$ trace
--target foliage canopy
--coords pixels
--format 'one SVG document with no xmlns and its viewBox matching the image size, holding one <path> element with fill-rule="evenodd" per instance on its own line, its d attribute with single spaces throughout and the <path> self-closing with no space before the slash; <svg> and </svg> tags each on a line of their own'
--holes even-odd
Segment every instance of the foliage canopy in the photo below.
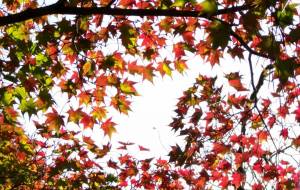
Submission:
<svg viewBox="0 0 300 190">
<path fill-rule="evenodd" d="M 35 0 L 3 0 L 0 9 L 0 78 L 0 185 L 6 189 L 53 189 L 82 188 L 119 189 L 126 187 L 152 189 L 182 189 L 187 186 L 193 189 L 227 188 L 240 189 L 300 189 L 300 133 L 298 128 L 300 120 L 300 101 L 299 70 L 300 41 L 299 6 L 288 0 L 147 0 L 61 0 L 51 5 Z M 109 115 L 109 109 L 113 108 L 126 115 L 130 110 L 131 98 L 138 95 L 135 85 L 143 80 L 153 81 L 154 76 L 171 76 L 175 72 L 183 73 L 187 68 L 187 60 L 190 53 L 198 56 L 210 64 L 213 71 L 216 66 L 222 67 L 225 55 L 247 63 L 245 79 L 235 68 L 221 76 L 199 75 L 193 85 L 185 91 L 179 99 L 173 120 L 169 127 L 185 139 L 185 145 L 174 145 L 169 153 L 169 160 L 155 159 L 139 160 L 129 154 L 121 155 L 116 161 L 109 157 L 111 143 L 96 144 L 90 137 L 82 135 L 83 130 L 100 128 L 105 136 L 112 137 L 117 125 Z M 68 99 L 62 110 L 58 110 L 60 100 L 54 95 L 58 92 L 67 95 Z M 133 144 L 121 142 L 121 150 Z M 26 126 L 23 118 L 29 118 L 31 127 Z M 139 146 L 139 151 L 149 151 L 145 147 Z M 223 81 L 221 86 L 215 81 Z"/>
</svg>

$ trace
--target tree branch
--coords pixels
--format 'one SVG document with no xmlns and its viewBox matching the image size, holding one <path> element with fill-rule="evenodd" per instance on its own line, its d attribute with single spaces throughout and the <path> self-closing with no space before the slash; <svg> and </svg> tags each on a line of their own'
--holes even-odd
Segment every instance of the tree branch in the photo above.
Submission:
<svg viewBox="0 0 300 190">
<path fill-rule="evenodd" d="M 232 30 L 230 30 L 230 35 L 237 39 L 241 44 L 250 54 L 257 55 L 257 56 L 273 60 L 273 58 L 267 55 L 256 51 L 250 48 L 246 42 L 237 34 Z"/>
<path fill-rule="evenodd" d="M 47 6 L 34 9 L 28 9 L 19 13 L 14 14 L 10 14 L 6 16 L 0 17 L 0 26 L 2 26 L 19 22 L 48 15 L 58 14 L 69 15 L 91 15 L 95 14 L 108 15 L 112 15 L 135 16 L 161 16 L 184 17 L 197 17 L 208 18 L 214 16 L 236 12 L 250 9 L 251 7 L 250 5 L 246 5 L 227 8 L 218 10 L 215 14 L 211 15 L 207 15 L 206 13 L 202 13 L 198 11 L 181 10 L 171 9 L 124 9 L 120 8 L 100 7 L 70 7 L 63 3 L 63 1 L 58 1 L 57 3 Z"/>
<path fill-rule="evenodd" d="M 267 75 L 268 71 L 272 70 L 274 68 L 273 64 L 269 64 L 269 65 L 265 67 L 261 73 L 258 81 L 255 87 L 253 92 L 252 93 L 250 97 L 250 100 L 256 101 L 257 99 L 257 94 L 262 86 L 264 82 L 265 78 Z"/>
</svg>

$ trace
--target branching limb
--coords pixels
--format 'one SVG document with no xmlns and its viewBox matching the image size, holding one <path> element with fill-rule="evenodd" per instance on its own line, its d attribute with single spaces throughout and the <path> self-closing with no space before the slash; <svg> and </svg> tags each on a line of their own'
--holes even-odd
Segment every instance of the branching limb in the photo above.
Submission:
<svg viewBox="0 0 300 190">
<path fill-rule="evenodd" d="M 257 95 L 264 82 L 265 78 L 268 74 L 268 72 L 274 68 L 273 64 L 269 64 L 269 65 L 265 67 L 261 73 L 258 81 L 255 87 L 254 86 L 254 91 L 252 93 L 250 97 L 250 100 L 255 101 L 256 101 L 257 97 Z"/>
<path fill-rule="evenodd" d="M 251 56 L 252 58 L 252 53 L 249 53 L 248 60 L 249 65 L 250 69 L 251 84 L 252 88 L 253 88 L 253 92 L 254 92 L 258 91 L 256 89 L 256 87 L 254 83 L 254 75 L 252 61 Z M 257 98 L 255 95 L 254 99 L 255 103 L 257 102 Z M 251 97 L 250 99 L 252 100 Z"/>
<path fill-rule="evenodd" d="M 0 26 L 4 26 L 6 25 L 24 21 L 31 19 L 38 18 L 43 16 L 56 14 L 69 15 L 91 15 L 95 14 L 108 15 L 136 16 L 161 16 L 184 17 L 190 17 L 209 18 L 212 16 L 222 15 L 224 14 L 237 12 L 251 9 L 251 5 L 244 5 L 221 9 L 217 11 L 212 15 L 207 15 L 206 13 L 202 13 L 198 11 L 192 10 L 187 10 L 165 9 L 167 10 L 159 9 L 124 9 L 120 8 L 100 7 L 71 7 L 66 5 L 63 0 L 59 0 L 57 3 L 47 6 L 34 9 L 28 9 L 19 13 L 14 14 L 10 14 L 6 16 L 0 17 Z M 109 4 L 115 2 L 112 0 Z"/>
<path fill-rule="evenodd" d="M 251 54 L 261 57 L 273 60 L 273 58 L 265 54 L 258 52 L 254 50 L 250 47 L 248 45 L 239 35 L 232 30 L 230 30 L 230 35 L 237 39 L 246 50 Z"/>
</svg>

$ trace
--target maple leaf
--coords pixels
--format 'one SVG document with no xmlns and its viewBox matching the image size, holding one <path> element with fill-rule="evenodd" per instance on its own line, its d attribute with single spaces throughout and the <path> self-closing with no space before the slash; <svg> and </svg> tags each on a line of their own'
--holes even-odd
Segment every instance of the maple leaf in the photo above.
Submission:
<svg viewBox="0 0 300 190">
<path fill-rule="evenodd" d="M 292 143 L 296 148 L 300 147 L 300 134 L 298 137 L 293 139 Z"/>
<path fill-rule="evenodd" d="M 101 128 L 103 129 L 105 135 L 108 135 L 111 140 L 112 134 L 116 132 L 116 130 L 114 126 L 116 125 L 115 123 L 111 121 L 111 118 L 107 119 L 106 121 L 101 124 Z"/>
<path fill-rule="evenodd" d="M 45 114 L 47 118 L 45 122 L 45 123 L 49 128 L 51 130 L 55 129 L 54 130 L 58 131 L 61 126 L 64 125 L 64 121 L 63 120 L 64 116 L 60 116 L 56 110 L 57 109 L 52 108 L 52 112 L 50 112 L 46 114 Z"/>
<path fill-rule="evenodd" d="M 96 82 L 97 86 L 102 87 L 106 86 L 107 84 L 107 76 L 106 76 L 104 74 L 100 75 L 100 76 L 96 78 Z"/>
<path fill-rule="evenodd" d="M 261 190 L 265 189 L 262 184 L 258 184 L 256 183 L 252 185 L 252 190 Z"/>
<path fill-rule="evenodd" d="M 104 98 L 106 95 L 105 89 L 98 88 L 94 90 L 92 94 L 94 98 L 94 99 L 97 103 L 105 101 L 104 100 Z"/>
<path fill-rule="evenodd" d="M 217 4 L 215 0 L 206 0 L 202 1 L 199 5 L 200 7 L 200 11 L 202 14 L 206 14 L 210 15 L 214 14 L 217 10 L 218 8 Z"/>
<path fill-rule="evenodd" d="M 228 50 L 229 54 L 230 53 L 233 58 L 238 57 L 239 59 L 243 59 L 244 57 L 243 53 L 243 49 L 237 46 L 236 46 L 233 48 Z"/>
<path fill-rule="evenodd" d="M 169 65 L 170 62 L 166 60 L 164 62 L 160 62 L 158 65 L 157 69 L 163 77 L 166 73 L 169 77 L 170 76 L 172 75 L 172 71 Z"/>
<path fill-rule="evenodd" d="M 213 147 L 212 150 L 217 154 L 224 154 L 230 150 L 230 147 L 220 143 L 213 143 Z"/>
<path fill-rule="evenodd" d="M 7 119 L 14 122 L 16 121 L 18 116 L 19 116 L 18 112 L 11 107 L 5 107 L 4 113 L 5 113 Z"/>
<path fill-rule="evenodd" d="M 260 174 L 263 172 L 263 168 L 262 161 L 261 160 L 257 160 L 253 165 L 253 170 Z"/>
<path fill-rule="evenodd" d="M 144 67 L 142 71 L 143 79 L 146 79 L 150 81 L 151 82 L 153 82 L 154 72 L 153 74 L 154 68 L 152 65 L 153 64 L 149 64 L 145 67 Z"/>
<path fill-rule="evenodd" d="M 269 135 L 267 131 L 260 131 L 258 134 L 258 139 L 260 143 L 266 141 Z"/>
<path fill-rule="evenodd" d="M 119 185 L 119 186 L 124 188 L 128 186 L 128 182 L 126 181 L 120 181 L 118 185 Z"/>
<path fill-rule="evenodd" d="M 95 121 L 94 121 L 93 117 L 90 116 L 86 114 L 84 114 L 84 115 L 80 121 L 80 123 L 82 123 L 84 127 L 84 129 L 88 128 L 92 128 L 94 125 Z"/>
<path fill-rule="evenodd" d="M 107 163 L 108 167 L 115 169 L 119 168 L 116 162 L 115 162 L 111 160 L 110 159 Z"/>
<path fill-rule="evenodd" d="M 236 89 L 238 91 L 248 91 L 248 89 L 247 89 L 242 85 L 241 81 L 241 77 L 238 72 L 235 72 L 227 74 L 224 76 L 228 79 L 229 85 Z"/>
<path fill-rule="evenodd" d="M 89 61 L 85 63 L 82 68 L 83 70 L 83 75 L 86 75 L 91 72 L 92 67 L 92 63 Z"/>
<path fill-rule="evenodd" d="M 79 99 L 79 104 L 82 105 L 83 104 L 88 105 L 89 104 L 91 100 L 91 96 L 90 96 L 89 92 L 82 92 L 78 95 Z"/>
<path fill-rule="evenodd" d="M 128 53 L 133 54 L 133 55 L 137 53 L 137 48 L 136 50 L 137 42 L 137 37 L 138 35 L 136 29 L 129 23 L 131 22 L 123 22 L 120 27 L 121 36 L 122 43 L 126 49 Z M 121 0 L 123 1 L 125 0 Z M 126 0 L 128 1 L 130 0 Z"/>
<path fill-rule="evenodd" d="M 111 148 L 111 146 L 109 143 L 105 145 L 103 145 L 101 149 L 96 146 L 93 146 L 93 149 L 91 149 L 92 152 L 96 154 L 97 158 L 102 158 L 108 154 Z"/>
<path fill-rule="evenodd" d="M 135 83 L 131 81 L 128 81 L 126 78 L 123 83 L 120 84 L 120 89 L 123 93 L 131 95 L 138 95 L 135 88 L 133 86 Z"/>
<path fill-rule="evenodd" d="M 106 118 L 107 109 L 106 111 L 105 107 L 94 107 L 92 113 L 91 113 L 94 118 L 100 120 L 104 119 L 105 118 Z"/>
<path fill-rule="evenodd" d="M 268 124 L 270 128 L 272 128 L 276 122 L 276 117 L 275 116 L 271 116 L 268 120 Z"/>
<path fill-rule="evenodd" d="M 186 69 L 188 69 L 186 62 L 182 60 L 178 60 L 176 61 L 175 62 L 175 68 L 179 73 L 183 73 Z"/>
<path fill-rule="evenodd" d="M 217 50 L 210 50 L 208 56 L 206 60 L 210 62 L 208 63 L 210 63 L 212 67 L 216 64 L 219 64 L 221 55 L 221 52 Z"/>
<path fill-rule="evenodd" d="M 131 5 L 135 4 L 135 0 L 121 0 L 119 3 L 119 5 L 123 7 L 124 8 L 131 6 Z"/>
<path fill-rule="evenodd" d="M 279 173 L 278 172 L 278 171 L 275 165 L 266 164 L 264 168 L 264 172 L 263 179 L 267 181 L 277 178 Z"/>
<path fill-rule="evenodd" d="M 128 69 L 129 73 L 134 74 L 138 73 L 136 74 L 138 74 L 142 73 L 143 67 L 144 66 L 137 65 L 137 62 L 135 61 L 133 62 L 129 62 L 128 65 Z"/>
<path fill-rule="evenodd" d="M 236 97 L 234 93 L 233 95 L 228 95 L 228 102 L 231 106 L 232 105 L 238 109 L 241 109 L 241 105 L 242 106 L 245 104 L 246 100 L 246 96 L 240 96 Z"/>
<path fill-rule="evenodd" d="M 289 113 L 289 109 L 288 106 L 284 105 L 285 106 L 279 106 L 278 111 L 278 115 L 282 117 L 283 118 L 285 118 L 288 113 Z"/>
<path fill-rule="evenodd" d="M 207 39 L 209 43 L 211 43 L 212 48 L 215 50 L 216 50 L 220 47 L 222 49 L 224 49 L 227 45 L 230 38 L 229 31 L 229 25 L 224 23 L 217 20 L 213 20 L 206 29 L 209 31 L 209 35 Z M 208 1 L 215 1 L 213 0 L 205 0 Z"/>
<path fill-rule="evenodd" d="M 127 142 L 123 142 L 119 141 L 118 143 L 122 145 L 123 146 L 121 146 L 116 149 L 127 150 L 127 146 L 133 145 L 135 143 Z"/>
<path fill-rule="evenodd" d="M 226 189 L 228 187 L 229 183 L 229 181 L 228 176 L 221 176 L 223 177 L 219 180 L 221 181 L 219 184 L 222 188 Z"/>
<path fill-rule="evenodd" d="M 78 123 L 81 118 L 83 117 L 83 113 L 81 109 L 81 108 L 76 109 L 78 110 L 73 110 L 72 107 L 67 113 L 69 114 L 68 121 L 76 123 Z"/>
<path fill-rule="evenodd" d="M 26 153 L 24 152 L 17 152 L 16 157 L 17 155 L 17 159 L 21 162 L 24 162 L 26 158 Z"/>
<path fill-rule="evenodd" d="M 127 114 L 128 114 L 128 111 L 130 111 L 130 103 L 126 98 L 125 96 L 120 95 L 116 95 L 116 96 L 111 98 L 111 105 L 116 109 L 122 113 Z"/>
<path fill-rule="evenodd" d="M 237 188 L 239 188 L 242 184 L 243 180 L 244 182 L 245 177 L 244 175 L 238 172 L 236 172 L 232 174 L 232 180 L 231 180 L 233 185 Z"/>
<path fill-rule="evenodd" d="M 262 105 L 263 105 L 265 109 L 269 108 L 269 107 L 271 103 L 272 102 L 268 99 L 263 99 Z"/>
<path fill-rule="evenodd" d="M 176 43 L 178 44 L 174 44 L 173 47 L 173 51 L 174 53 L 176 58 L 179 58 L 185 55 L 184 48 L 183 49 L 183 44 L 181 43 Z"/>
<path fill-rule="evenodd" d="M 231 165 L 228 161 L 224 159 L 225 160 L 220 161 L 218 167 L 218 169 L 220 169 L 224 171 L 229 171 L 227 170 L 231 169 L 232 166 Z"/>
<path fill-rule="evenodd" d="M 138 146 L 140 151 L 149 151 L 149 149 L 144 147 L 140 145 Z"/>
<path fill-rule="evenodd" d="M 190 31 L 186 31 L 182 33 L 183 39 L 189 44 L 193 45 L 194 43 L 194 36 L 193 35 L 194 33 Z"/>
<path fill-rule="evenodd" d="M 295 116 L 296 121 L 300 123 L 300 104 L 294 112 L 292 112 L 296 115 Z"/>
<path fill-rule="evenodd" d="M 286 140 L 288 138 L 289 132 L 288 134 L 288 130 L 289 129 L 285 128 L 281 130 L 280 134 L 283 138 L 284 139 Z"/>
<path fill-rule="evenodd" d="M 149 49 L 153 48 L 154 46 L 155 48 L 155 42 L 154 42 L 152 37 L 149 35 L 145 33 L 143 33 L 138 37 L 143 40 L 142 42 L 142 46 L 144 46 Z"/>
<path fill-rule="evenodd" d="M 125 164 L 132 159 L 132 156 L 131 156 L 127 154 L 126 154 L 122 156 L 121 156 L 118 158 L 121 164 L 121 165 Z"/>
<path fill-rule="evenodd" d="M 196 108 L 195 111 L 191 117 L 190 122 L 194 124 L 196 126 L 200 119 L 203 113 L 202 109 Z"/>
</svg>

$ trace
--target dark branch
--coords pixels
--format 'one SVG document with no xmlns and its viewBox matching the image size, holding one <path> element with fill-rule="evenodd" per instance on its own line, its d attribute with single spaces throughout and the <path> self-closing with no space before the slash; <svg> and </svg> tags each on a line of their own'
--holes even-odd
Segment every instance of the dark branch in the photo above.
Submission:
<svg viewBox="0 0 300 190">
<path fill-rule="evenodd" d="M 255 87 L 254 80 L 254 74 L 253 70 L 252 59 L 251 60 L 252 55 L 253 54 L 249 53 L 248 59 L 250 70 L 251 84 L 253 91 L 252 95 L 253 94 L 255 93 L 253 92 L 257 92 L 256 85 Z M 255 105 L 257 103 L 257 99 L 256 94 L 253 98 L 253 100 L 255 101 Z M 251 98 L 252 96 L 249 98 L 252 100 Z"/>
<path fill-rule="evenodd" d="M 253 89 L 253 91 L 250 97 L 250 100 L 254 101 L 256 106 L 257 99 L 257 95 L 259 91 L 263 84 L 265 77 L 266 76 L 268 71 L 273 69 L 274 68 L 273 64 L 268 65 L 266 68 L 264 68 L 260 75 L 258 82 L 256 86 L 254 84 L 254 76 L 253 67 L 251 59 L 251 56 L 254 55 L 265 58 L 269 59 L 273 62 L 274 58 L 265 54 L 258 52 L 250 48 L 246 42 L 237 34 L 232 30 L 230 32 L 230 35 L 236 38 L 241 44 L 249 53 L 249 55 L 248 59 L 250 68 L 251 78 L 251 85 Z"/>
<path fill-rule="evenodd" d="M 268 72 L 274 68 L 273 64 L 269 64 L 269 65 L 265 67 L 261 73 L 258 81 L 256 86 L 255 86 L 254 90 L 251 95 L 250 98 L 250 100 L 255 100 L 256 102 L 257 97 L 257 93 L 258 93 L 260 89 L 263 85 L 266 75 L 267 77 Z"/>
<path fill-rule="evenodd" d="M 227 14 L 250 9 L 251 7 L 250 5 L 246 5 L 227 8 L 218 10 L 215 14 L 211 15 L 207 15 L 207 14 L 196 11 L 169 9 L 164 10 L 162 9 L 127 9 L 104 7 L 70 7 L 61 2 L 64 1 L 59 1 L 56 3 L 48 6 L 42 7 L 35 9 L 28 9 L 22 12 L 14 14 L 10 14 L 6 16 L 0 17 L 0 26 L 2 26 L 19 22 L 48 15 L 58 14 L 67 15 L 91 15 L 95 14 L 110 15 L 136 16 L 161 16 L 184 17 L 198 17 L 207 18 L 218 15 Z"/>
<path fill-rule="evenodd" d="M 250 48 L 246 42 L 237 34 L 232 30 L 230 30 L 230 35 L 237 39 L 246 50 L 251 54 L 261 57 L 273 60 L 273 58 L 271 58 L 271 57 L 267 55 L 256 51 Z"/>
</svg>

